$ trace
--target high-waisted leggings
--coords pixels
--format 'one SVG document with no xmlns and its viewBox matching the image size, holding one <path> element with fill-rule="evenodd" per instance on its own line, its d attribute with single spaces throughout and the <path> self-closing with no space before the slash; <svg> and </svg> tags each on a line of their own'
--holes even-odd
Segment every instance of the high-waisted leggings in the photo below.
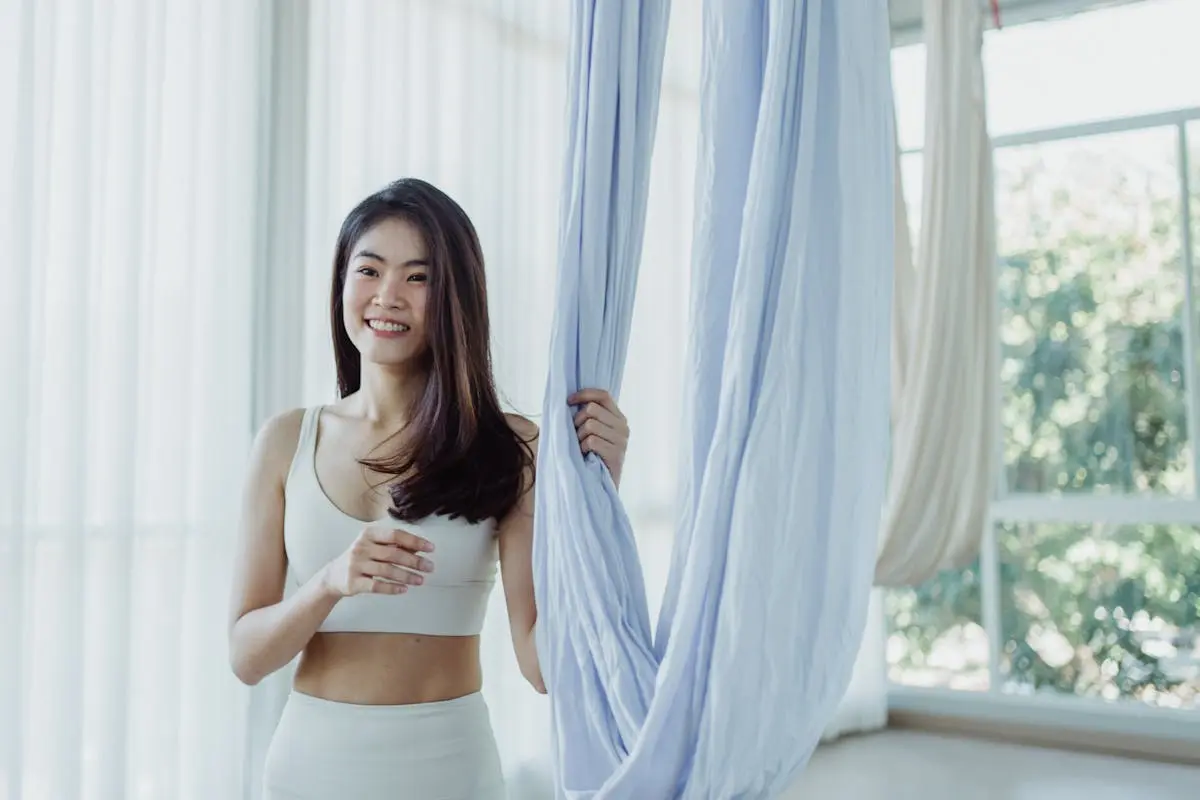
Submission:
<svg viewBox="0 0 1200 800">
<path fill-rule="evenodd" d="M 505 789 L 498 753 L 486 704 L 480 692 L 445 701 L 406 705 L 359 705 L 326 700 L 292 691 L 269 747 L 264 772 L 263 800 L 505 800 Z"/>
</svg>

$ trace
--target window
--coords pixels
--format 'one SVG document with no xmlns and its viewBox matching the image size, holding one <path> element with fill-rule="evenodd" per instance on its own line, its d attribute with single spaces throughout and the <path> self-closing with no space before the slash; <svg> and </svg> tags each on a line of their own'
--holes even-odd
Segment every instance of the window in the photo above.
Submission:
<svg viewBox="0 0 1200 800">
<path fill-rule="evenodd" d="M 1002 648 L 999 663 L 1004 692 L 1023 694 L 1041 691 L 1114 700 L 1127 697 L 1165 708 L 1200 708 L 1200 539 L 1195 526 L 1139 524 L 1130 525 L 1038 523 L 1000 523 L 995 533 L 1000 549 Z"/>
<path fill-rule="evenodd" d="M 978 561 L 966 569 L 946 571 L 920 586 L 887 593 L 889 678 L 898 685 L 1021 695 L 1038 693 L 1164 708 L 1200 709 L 1200 489 L 1197 485 L 1200 360 L 1200 87 L 1192 78 L 1190 32 L 1200 28 L 1200 5 L 1189 0 L 1147 0 L 1061 19 L 989 32 L 984 39 L 990 127 L 994 139 L 1001 405 L 996 453 L 1003 479 Z M 896 49 L 893 65 L 910 226 L 919 229 L 923 114 L 923 52 L 920 45 Z"/>
<path fill-rule="evenodd" d="M 912 246 L 915 258 L 918 243 L 921 219 L 923 157 L 920 151 L 902 154 L 900 158 L 900 167 Z"/>
<path fill-rule="evenodd" d="M 1009 492 L 1145 493 L 1190 496 L 1195 490 L 1184 375 L 1182 327 L 1186 286 L 1183 266 L 1177 131 L 1171 127 L 999 148 L 995 154 L 999 270 L 1002 409 L 1006 477 Z"/>
<path fill-rule="evenodd" d="M 1200 29 L 1200 4 L 1192 0 L 1144 0 L 1140 2 L 1099 9 L 1069 17 L 1004 28 L 985 34 L 984 52 L 990 132 L 996 136 L 1144 115 L 1200 106 L 1200 81 L 1196 80 L 1195 32 Z"/>
<path fill-rule="evenodd" d="M 925 50 L 922 43 L 893 48 L 891 60 L 897 123 L 897 132 L 901 148 L 907 151 L 921 147 L 924 138 Z"/>
<path fill-rule="evenodd" d="M 977 563 L 966 569 L 947 571 L 917 587 L 891 590 L 886 595 L 885 613 L 891 621 L 892 631 L 887 643 L 889 678 L 894 683 L 913 686 L 986 692 L 990 687 L 987 633 L 983 626 L 980 570 Z"/>
</svg>

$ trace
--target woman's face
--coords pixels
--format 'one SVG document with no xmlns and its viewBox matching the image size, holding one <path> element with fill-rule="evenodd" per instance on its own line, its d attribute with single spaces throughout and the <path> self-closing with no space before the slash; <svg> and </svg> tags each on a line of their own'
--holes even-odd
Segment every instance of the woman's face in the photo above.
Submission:
<svg viewBox="0 0 1200 800">
<path fill-rule="evenodd" d="M 387 219 L 370 228 L 351 249 L 343 291 L 343 322 L 351 340 L 359 351 L 364 363 L 370 362 L 382 366 L 401 366 L 424 354 L 427 345 L 425 324 L 429 274 L 428 252 L 422 236 L 411 223 L 400 219 Z"/>
</svg>

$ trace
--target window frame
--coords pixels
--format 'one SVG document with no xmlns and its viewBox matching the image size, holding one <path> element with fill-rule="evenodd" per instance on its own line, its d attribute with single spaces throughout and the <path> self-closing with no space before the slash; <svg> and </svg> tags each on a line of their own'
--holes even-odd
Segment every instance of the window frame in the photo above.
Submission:
<svg viewBox="0 0 1200 800">
<path fill-rule="evenodd" d="M 1003 642 L 999 544 L 995 527 L 1003 523 L 1200 524 L 1200 368 L 1200 348 L 1195 291 L 1197 257 L 1192 215 L 1192 185 L 1188 132 L 1189 124 L 1200 124 L 1200 106 L 1165 112 L 1109 118 L 1086 123 L 1032 130 L 992 138 L 993 151 L 1011 147 L 1081 139 L 1108 134 L 1171 128 L 1177 143 L 1184 280 L 1184 362 L 1191 371 L 1185 374 L 1188 431 L 1196 480 L 1190 497 L 1122 495 L 1042 494 L 1008 491 L 1003 455 L 1003 419 L 997 414 L 993 439 L 993 463 L 996 473 L 980 545 L 981 623 L 987 636 L 989 684 L 986 692 L 939 687 L 915 687 L 888 681 L 888 709 L 907 714 L 948 716 L 963 715 L 986 723 L 1007 724 L 1017 721 L 1028 724 L 1064 727 L 1085 732 L 1117 732 L 1200 744 L 1200 731 L 1195 711 L 1154 707 L 1132 700 L 1108 701 L 1096 698 L 1046 694 L 1027 696 L 1004 692 L 1000 665 Z M 1003 401 L 999 369 L 992 377 L 994 396 Z M 1001 364 L 1001 339 L 998 327 L 993 336 L 997 365 Z M 922 147 L 901 148 L 900 156 L 923 153 Z M 995 281 L 998 286 L 1001 260 L 997 252 L 994 261 Z M 998 291 L 993 301 L 1000 304 Z"/>
<path fill-rule="evenodd" d="M 1006 27 L 1067 17 L 1101 8 L 1108 8 L 1137 2 L 1141 0 L 1000 0 L 1001 27 Z M 894 43 L 899 46 L 920 42 L 924 34 L 923 13 L 911 14 L 895 13 L 894 9 L 891 18 L 891 29 Z M 989 9 L 984 16 L 984 30 L 996 30 L 992 13 Z M 989 0 L 977 0 L 983 5 Z"/>
</svg>

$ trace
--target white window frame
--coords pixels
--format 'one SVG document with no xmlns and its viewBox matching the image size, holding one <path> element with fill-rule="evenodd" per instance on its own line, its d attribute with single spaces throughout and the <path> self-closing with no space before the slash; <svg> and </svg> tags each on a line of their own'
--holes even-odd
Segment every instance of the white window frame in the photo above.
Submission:
<svg viewBox="0 0 1200 800">
<path fill-rule="evenodd" d="M 982 625 L 988 637 L 989 688 L 985 693 L 944 688 L 917 688 L 889 682 L 889 710 L 921 715 L 960 716 L 998 725 L 1018 723 L 1095 733 L 1146 736 L 1198 746 L 1193 752 L 1200 752 L 1200 716 L 1194 711 L 1155 708 L 1133 700 L 1112 702 L 1094 698 L 1047 694 L 1017 695 L 1004 692 L 1000 663 L 1003 642 L 1001 614 L 1000 568 L 996 524 L 1003 522 L 1047 523 L 1172 524 L 1200 524 L 1200 365 L 1197 361 L 1197 312 L 1193 296 L 1196 256 L 1192 230 L 1188 124 L 1200 121 L 1200 107 L 1153 114 L 1113 118 L 1084 124 L 1054 127 L 993 138 L 993 149 L 1083 138 L 1113 133 L 1173 128 L 1177 139 L 1183 246 L 1182 265 L 1185 274 L 1184 333 L 1185 384 L 1187 395 L 1187 420 L 1196 484 L 1190 497 L 1056 495 L 1008 492 L 1005 478 L 1002 421 L 998 414 L 994 443 L 997 478 L 985 522 L 980 551 Z M 993 337 L 999 366 L 1001 345 L 998 329 Z M 993 377 L 996 396 L 1002 395 L 998 369 Z M 920 153 L 922 148 L 903 149 L 902 155 Z M 1000 259 L 996 257 L 998 287 Z"/>
<path fill-rule="evenodd" d="M 1001 25 L 1006 28 L 1017 25 L 1071 16 L 1100 8 L 1105 8 L 1137 2 L 1142 0 L 1000 0 Z M 923 35 L 923 0 L 891 0 L 891 28 L 893 45 L 900 46 L 921 42 Z M 983 8 L 985 28 L 990 29 L 995 26 L 989 0 L 974 0 Z"/>
</svg>

